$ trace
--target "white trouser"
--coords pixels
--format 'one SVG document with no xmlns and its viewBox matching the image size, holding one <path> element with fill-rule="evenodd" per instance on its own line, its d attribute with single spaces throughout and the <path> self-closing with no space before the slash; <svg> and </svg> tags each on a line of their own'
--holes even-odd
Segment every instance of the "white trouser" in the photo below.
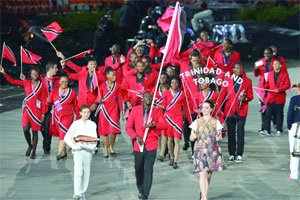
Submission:
<svg viewBox="0 0 300 200">
<path fill-rule="evenodd" d="M 298 179 L 299 175 L 299 157 L 293 157 L 292 155 L 294 144 L 295 137 L 294 136 L 296 131 L 297 123 L 293 123 L 291 129 L 289 131 L 289 139 L 290 153 L 290 172 L 291 170 L 290 178 L 294 179 Z M 300 134 L 300 127 L 298 130 L 298 134 Z"/>
<path fill-rule="evenodd" d="M 83 150 L 79 150 L 77 151 L 73 151 L 74 167 L 74 195 L 83 196 L 86 191 L 88 187 L 90 174 L 90 168 L 92 157 L 92 152 L 90 152 Z"/>
</svg>

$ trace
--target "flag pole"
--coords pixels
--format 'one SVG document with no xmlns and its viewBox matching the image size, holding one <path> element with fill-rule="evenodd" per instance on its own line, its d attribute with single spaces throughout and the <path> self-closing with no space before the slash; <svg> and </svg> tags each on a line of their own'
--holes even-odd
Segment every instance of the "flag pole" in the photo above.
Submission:
<svg viewBox="0 0 300 200">
<path fill-rule="evenodd" d="M 85 52 L 86 52 L 88 51 L 84 51 L 80 53 L 79 53 L 68 58 L 64 59 L 66 61 L 79 55 Z"/>
<path fill-rule="evenodd" d="M 52 42 L 49 41 L 51 45 L 56 52 L 58 52 L 54 45 L 53 46 Z"/>
<path fill-rule="evenodd" d="M 20 50 L 21 56 L 20 54 L 21 60 L 21 66 L 20 64 L 21 68 L 21 74 L 22 72 L 22 67 L 23 69 L 22 64 L 22 46 L 20 46 Z"/>
<path fill-rule="evenodd" d="M 2 66 L 3 59 L 3 55 L 5 42 L 4 40 L 2 53 L 1 60 L 1 64 L 0 65 Z"/>
<path fill-rule="evenodd" d="M 275 91 L 273 90 L 267 89 L 255 87 L 252 88 L 268 91 L 273 92 Z"/>
<path fill-rule="evenodd" d="M 154 92 L 153 98 L 150 109 L 149 116 L 146 125 L 152 120 L 151 116 L 155 99 L 157 93 L 157 89 L 158 87 L 161 74 L 164 62 L 167 54 L 167 50 L 168 50 L 171 38 L 171 32 L 169 31 L 165 50 L 164 55 L 162 60 L 160 69 L 159 74 L 156 85 Z M 174 26 L 175 22 L 176 16 L 174 18 L 174 14 L 177 12 L 179 3 L 177 1 L 175 8 L 174 13 L 172 17 L 171 25 L 170 27 Z M 145 133 L 143 138 L 143 142 L 145 142 L 149 129 L 150 128 L 146 128 Z M 140 152 L 143 152 L 144 144 L 143 145 L 139 145 L 139 143 L 138 143 L 140 150 Z M 170 29 L 171 31 L 171 28 Z"/>
</svg>

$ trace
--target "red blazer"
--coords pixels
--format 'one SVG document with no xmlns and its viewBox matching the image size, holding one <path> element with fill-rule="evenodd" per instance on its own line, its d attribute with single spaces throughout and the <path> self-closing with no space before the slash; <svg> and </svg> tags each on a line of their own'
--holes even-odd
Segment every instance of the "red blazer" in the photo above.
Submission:
<svg viewBox="0 0 300 200">
<path fill-rule="evenodd" d="M 220 68 L 223 72 L 227 73 L 226 72 L 230 71 L 231 74 L 233 74 L 233 66 L 235 62 L 237 62 L 241 61 L 240 58 L 240 54 L 238 52 L 234 51 L 232 51 L 232 53 L 228 62 L 226 66 L 225 65 L 224 60 L 223 56 L 224 57 L 223 51 L 219 51 L 217 52 L 216 52 L 213 60 L 217 63 L 217 68 Z"/>
<path fill-rule="evenodd" d="M 275 90 L 276 88 L 278 91 L 278 93 L 272 92 L 268 92 L 266 100 L 267 103 L 272 103 L 275 101 L 276 104 L 284 104 L 286 101 L 286 93 L 285 91 L 289 89 L 291 85 L 288 73 L 283 70 L 281 70 L 279 76 L 277 80 L 277 84 L 275 86 L 275 82 L 274 75 L 275 71 L 273 70 L 274 71 L 270 71 L 268 76 L 268 80 L 264 86 L 265 89 Z"/>
<path fill-rule="evenodd" d="M 78 97 L 78 101 L 79 107 L 84 104 L 91 106 L 98 101 L 97 96 L 98 98 L 98 88 L 91 92 L 89 88 L 87 87 L 86 82 L 88 74 L 88 70 L 86 66 L 82 67 L 80 67 L 80 71 L 76 73 L 71 73 L 67 72 L 70 79 L 73 80 L 77 80 L 79 84 Z M 101 71 L 97 71 L 98 86 L 99 85 L 105 81 L 104 76 L 102 76 Z"/>
<path fill-rule="evenodd" d="M 141 137 L 143 139 L 145 133 L 146 127 L 143 126 L 143 105 L 138 105 L 140 106 L 135 106 L 130 113 L 126 124 L 125 129 L 127 133 L 134 142 L 134 151 L 139 152 L 140 152 L 139 146 L 138 142 L 133 139 L 137 136 Z M 146 150 L 149 151 L 156 150 L 158 147 L 158 136 L 157 129 L 165 129 L 164 123 L 165 125 L 166 123 L 163 118 L 159 118 L 159 113 L 157 108 L 153 107 L 152 113 L 151 114 L 152 118 L 152 122 L 156 122 L 156 128 L 149 128 L 149 130 L 146 138 L 145 145 Z M 147 121 L 149 117 L 149 115 L 148 114 Z"/>
<path fill-rule="evenodd" d="M 121 56 L 124 56 L 120 54 L 118 58 L 116 63 L 114 63 L 113 57 L 112 55 L 106 58 L 105 61 L 105 69 L 110 66 L 111 67 L 115 70 L 116 74 L 116 81 L 120 84 L 122 83 L 123 73 L 123 64 L 121 65 L 119 64 Z"/>
<path fill-rule="evenodd" d="M 137 82 L 137 78 L 136 74 L 134 74 L 123 79 L 122 88 L 122 94 L 124 102 L 129 101 L 134 107 L 137 103 L 141 104 L 141 97 L 139 97 L 136 93 L 128 91 L 129 90 L 133 90 L 139 93 L 145 89 L 150 89 L 151 83 L 152 82 L 150 78 L 147 74 L 144 74 L 144 78 L 143 82 L 139 83 Z"/>
<path fill-rule="evenodd" d="M 244 75 L 243 78 L 243 82 L 240 87 L 241 87 L 237 95 L 234 88 L 233 89 L 234 84 L 234 80 L 230 78 L 226 78 L 225 80 L 229 83 L 228 87 L 223 87 L 221 91 L 219 99 L 217 103 L 219 103 L 216 105 L 220 106 L 224 100 L 226 101 L 225 105 L 224 114 L 225 118 L 228 117 L 232 116 L 236 111 L 240 117 L 247 117 L 248 107 L 248 102 L 250 102 L 253 98 L 252 84 L 252 80 L 248 78 Z M 249 100 L 240 102 L 239 97 L 241 92 L 243 92 L 245 97 Z M 226 100 L 225 96 L 227 96 Z M 230 106 L 233 105 L 232 107 Z"/>
<path fill-rule="evenodd" d="M 257 70 L 253 70 L 253 73 L 255 77 L 260 76 L 259 78 L 259 82 L 258 87 L 261 88 L 264 86 L 266 80 L 265 79 L 265 72 L 266 60 L 267 59 L 263 58 L 256 62 L 261 62 L 262 60 L 263 64 L 260 66 L 259 66 Z M 272 59 L 271 59 L 269 72 L 270 72 L 272 68 L 273 70 L 273 63 L 275 60 L 274 56 Z M 267 75 L 266 78 L 267 80 Z"/>
</svg>

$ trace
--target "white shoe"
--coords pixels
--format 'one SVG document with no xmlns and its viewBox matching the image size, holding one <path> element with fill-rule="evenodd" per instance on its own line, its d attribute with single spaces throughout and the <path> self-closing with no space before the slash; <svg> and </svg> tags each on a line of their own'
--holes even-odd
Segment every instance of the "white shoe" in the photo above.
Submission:
<svg viewBox="0 0 300 200">
<path fill-rule="evenodd" d="M 228 162 L 234 162 L 234 156 L 232 155 L 230 155 L 228 159 Z"/>
<path fill-rule="evenodd" d="M 281 137 L 282 136 L 282 132 L 278 131 L 277 130 L 276 135 L 277 137 Z"/>
<path fill-rule="evenodd" d="M 236 162 L 243 162 L 242 157 L 243 156 L 238 155 L 236 159 Z"/>
<path fill-rule="evenodd" d="M 80 200 L 82 198 L 78 195 L 73 195 L 73 200 Z"/>
<path fill-rule="evenodd" d="M 271 135 L 267 130 L 264 130 L 264 135 L 268 136 L 272 136 Z"/>
</svg>

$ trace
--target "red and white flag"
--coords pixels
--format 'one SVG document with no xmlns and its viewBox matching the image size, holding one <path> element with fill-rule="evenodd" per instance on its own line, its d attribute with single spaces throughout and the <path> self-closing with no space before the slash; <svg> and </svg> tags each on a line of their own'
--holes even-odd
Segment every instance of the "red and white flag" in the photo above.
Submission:
<svg viewBox="0 0 300 200">
<path fill-rule="evenodd" d="M 11 63 L 12 61 L 15 67 L 16 65 L 16 60 L 15 56 L 13 52 L 5 43 L 4 41 L 3 45 L 2 58 L 5 58 L 11 61 Z"/>
<path fill-rule="evenodd" d="M 210 56 L 207 60 L 207 62 L 206 67 L 210 69 L 215 69 L 213 70 L 217 69 L 217 67 L 215 63 Z"/>
<path fill-rule="evenodd" d="M 95 50 L 92 49 L 90 49 L 88 50 L 78 54 L 75 56 L 73 57 L 77 59 L 84 57 L 89 54 L 93 52 Z"/>
<path fill-rule="evenodd" d="M 177 2 L 173 14 L 171 23 L 168 30 L 169 30 L 166 45 L 163 51 L 165 58 L 165 63 L 171 63 L 175 62 L 180 59 L 179 57 L 179 53 L 183 42 L 185 30 L 186 28 L 186 16 L 179 3 L 180 2 Z M 167 13 L 170 15 L 171 11 Z"/>
<path fill-rule="evenodd" d="M 21 61 L 22 63 L 33 64 L 38 64 L 40 60 L 41 59 L 43 58 L 33 53 L 28 50 L 27 50 L 21 46 Z"/>
<path fill-rule="evenodd" d="M 50 42 L 51 42 L 58 37 L 60 33 L 62 33 L 63 30 L 57 22 L 56 21 L 52 23 L 46 27 L 41 29 L 41 30 L 45 36 L 48 40 Z"/>
<path fill-rule="evenodd" d="M 96 72 L 96 70 L 94 70 L 91 83 L 90 84 L 90 91 L 92 92 L 97 88 L 98 84 Z"/>
<path fill-rule="evenodd" d="M 265 95 L 265 90 L 258 88 L 253 88 L 254 91 L 257 95 L 261 101 L 265 103 L 264 101 Z"/>
</svg>

